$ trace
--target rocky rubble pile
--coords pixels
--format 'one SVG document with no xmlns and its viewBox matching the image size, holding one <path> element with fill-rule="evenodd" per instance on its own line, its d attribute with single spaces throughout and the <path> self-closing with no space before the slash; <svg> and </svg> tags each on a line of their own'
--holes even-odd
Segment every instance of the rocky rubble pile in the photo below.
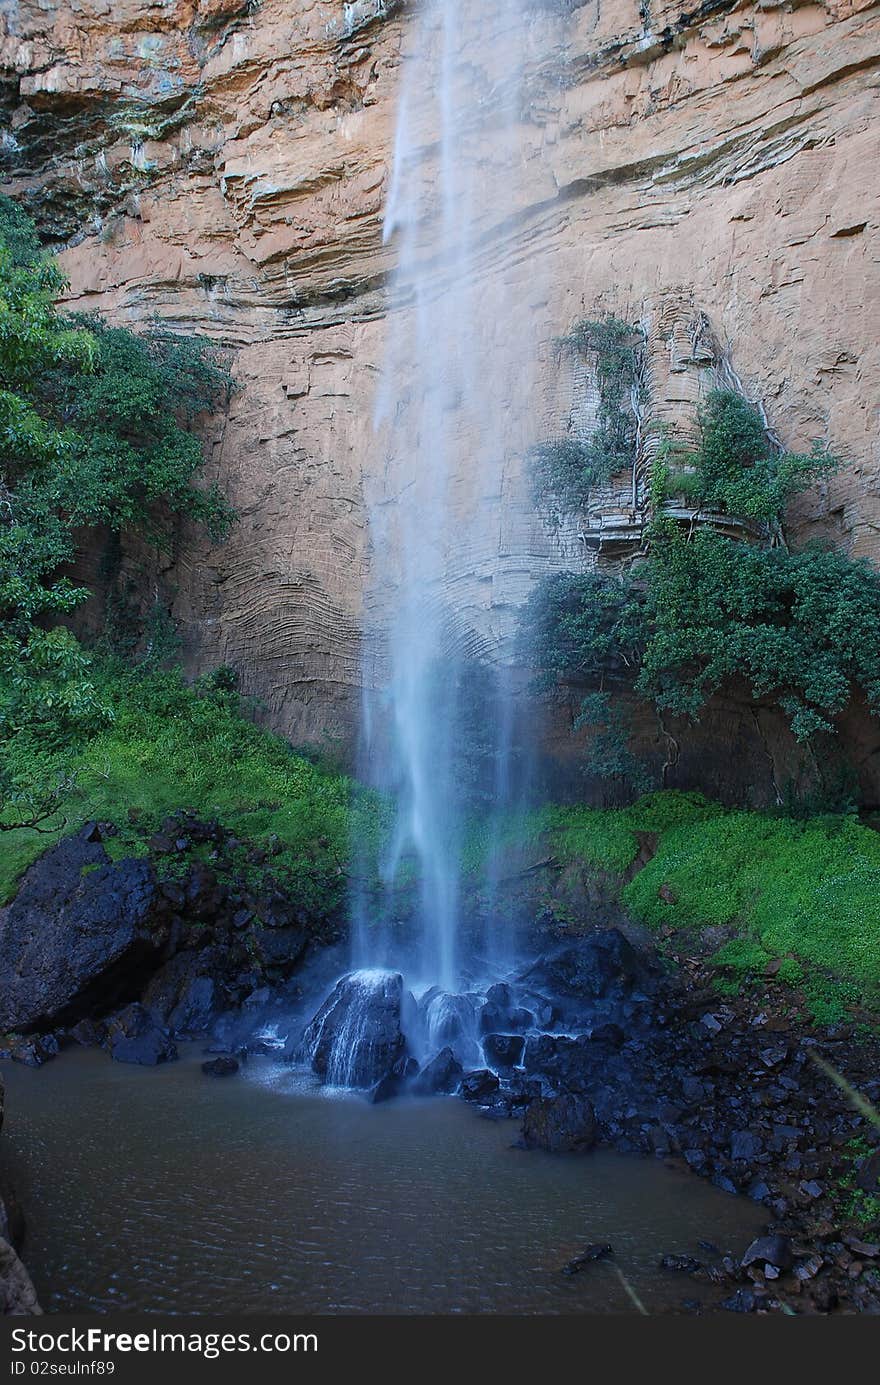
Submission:
<svg viewBox="0 0 880 1385">
<path fill-rule="evenodd" d="M 261 867 L 259 891 L 246 888 L 233 864 L 244 845 L 217 822 L 204 822 L 183 813 L 167 818 L 160 832 L 145 840 L 146 856 L 115 859 L 107 849 L 116 833 L 111 825 L 91 823 L 51 848 L 26 872 L 16 898 L 0 912 L 0 951 L 5 961 L 0 1000 L 0 1055 L 38 1066 L 66 1044 L 103 1045 L 118 1060 L 153 1065 L 176 1057 L 176 1040 L 205 1033 L 223 1016 L 288 978 L 302 958 L 316 930 L 307 914 L 273 881 L 270 861 L 251 862 Z"/>
</svg>

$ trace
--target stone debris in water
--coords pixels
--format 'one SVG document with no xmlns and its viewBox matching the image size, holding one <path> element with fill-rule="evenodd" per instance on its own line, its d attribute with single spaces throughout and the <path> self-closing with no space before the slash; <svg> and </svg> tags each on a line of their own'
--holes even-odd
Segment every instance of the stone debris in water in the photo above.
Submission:
<svg viewBox="0 0 880 1385">
<path fill-rule="evenodd" d="M 596 1262 L 613 1256 L 613 1249 L 610 1243 L 595 1243 L 588 1246 L 581 1254 L 574 1258 L 563 1267 L 562 1273 L 567 1276 L 573 1276 L 583 1271 Z"/>
<path fill-rule="evenodd" d="M 214 1059 L 203 1062 L 201 1066 L 202 1072 L 209 1076 L 221 1077 L 233 1075 L 239 1071 L 239 1061 L 231 1056 L 220 1056 Z"/>
</svg>

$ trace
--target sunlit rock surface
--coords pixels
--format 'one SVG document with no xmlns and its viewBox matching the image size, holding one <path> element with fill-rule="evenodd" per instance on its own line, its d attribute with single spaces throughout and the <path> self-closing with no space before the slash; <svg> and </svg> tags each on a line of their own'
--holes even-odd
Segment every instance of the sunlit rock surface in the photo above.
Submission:
<svg viewBox="0 0 880 1385">
<path fill-rule="evenodd" d="M 240 388 L 210 431 L 210 467 L 242 517 L 226 545 L 209 551 L 188 538 L 180 559 L 156 573 L 153 553 L 128 551 L 120 580 L 135 600 L 155 590 L 180 623 L 191 669 L 226 661 L 264 704 L 266 721 L 299 742 L 352 733 L 362 673 L 359 633 L 370 556 L 363 493 L 384 476 L 385 451 L 373 434 L 373 402 L 386 336 L 386 279 L 394 249 L 381 239 L 407 5 L 266 0 L 254 9 L 235 0 L 150 5 L 94 0 L 52 9 L 24 0 L 0 16 L 6 191 L 22 197 L 63 252 L 72 306 L 136 325 L 157 318 L 175 329 L 202 333 L 228 348 Z M 803 449 L 820 436 L 843 458 L 841 473 L 796 503 L 795 537 L 828 536 L 852 553 L 880 558 L 880 472 L 873 408 L 878 382 L 875 152 L 880 13 L 876 4 L 845 0 L 798 4 L 620 2 L 614 7 L 588 3 L 535 8 L 535 54 L 522 110 L 526 170 L 521 209 L 496 227 L 488 207 L 481 269 L 517 304 L 515 329 L 534 341 L 536 387 L 506 401 L 518 441 L 496 497 L 482 497 L 502 518 L 454 576 L 478 637 L 504 635 L 532 580 L 583 552 L 577 529 L 553 535 L 530 506 L 512 503 L 526 448 L 554 431 L 584 387 L 557 365 L 552 339 L 583 315 L 605 310 L 647 324 L 655 370 L 653 408 L 686 429 L 711 366 L 693 329 L 702 322 L 789 448 Z M 789 751 L 775 718 L 734 707 L 720 710 L 678 765 L 681 783 L 743 777 L 762 795 Z M 876 740 L 860 721 L 852 730 L 853 758 L 868 792 L 876 775 Z M 462 61 L 483 64 L 478 24 L 461 33 Z M 625 516 L 625 480 L 589 523 Z M 534 275 L 541 256 L 550 257 L 552 276 Z M 400 379 L 403 419 L 412 382 Z"/>
</svg>

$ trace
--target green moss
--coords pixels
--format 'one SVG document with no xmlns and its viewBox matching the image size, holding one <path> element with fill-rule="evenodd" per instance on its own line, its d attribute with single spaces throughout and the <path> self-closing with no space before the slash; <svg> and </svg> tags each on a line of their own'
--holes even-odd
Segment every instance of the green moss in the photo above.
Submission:
<svg viewBox="0 0 880 1385">
<path fill-rule="evenodd" d="M 805 986 L 816 1016 L 840 1011 L 841 1002 L 880 995 L 880 836 L 849 817 L 825 817 L 806 822 L 749 812 L 728 812 L 673 826 L 662 834 L 655 857 L 622 891 L 624 902 L 636 918 L 649 925 L 683 929 L 719 925 L 736 927 L 740 935 L 715 954 L 718 964 L 742 972 L 762 972 L 771 958 L 784 959 L 777 979 L 799 985 L 809 973 Z M 828 993 L 823 987 L 822 974 L 837 978 Z"/>
<path fill-rule="evenodd" d="M 0 901 L 9 897 L 21 872 L 56 838 L 91 818 L 115 823 L 120 833 L 107 844 L 114 856 L 144 853 L 144 838 L 159 827 L 165 815 L 181 810 L 217 819 L 251 847 L 268 852 L 272 871 L 297 891 L 307 906 L 329 911 L 344 897 L 353 817 L 357 817 L 360 839 L 376 848 L 385 824 L 384 808 L 373 795 L 355 791 L 350 781 L 293 752 L 284 741 L 260 730 L 242 714 L 234 694 L 205 682 L 188 688 L 178 672 L 125 672 L 118 664 L 98 662 L 104 694 L 114 715 L 108 730 L 84 739 L 64 753 L 43 755 L 24 736 L 5 743 L 9 772 L 22 792 L 68 775 L 73 782 L 48 835 L 22 830 L 0 834 Z"/>
</svg>

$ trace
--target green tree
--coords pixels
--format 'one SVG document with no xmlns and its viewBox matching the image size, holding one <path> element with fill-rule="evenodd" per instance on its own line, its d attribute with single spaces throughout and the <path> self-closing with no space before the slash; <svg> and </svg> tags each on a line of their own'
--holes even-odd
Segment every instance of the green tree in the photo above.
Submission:
<svg viewBox="0 0 880 1385">
<path fill-rule="evenodd" d="M 15 202 L 0 196 L 0 733 L 34 722 L 49 736 L 63 735 L 69 726 L 98 723 L 110 715 L 90 676 L 88 656 L 62 622 L 89 593 L 71 582 L 65 571 L 97 525 L 116 531 L 139 528 L 158 544 L 168 544 L 172 518 L 184 515 L 205 524 L 215 537 L 224 534 L 233 514 L 216 488 L 201 489 L 193 483 L 204 460 L 201 445 L 190 429 L 196 415 L 214 406 L 229 388 L 229 376 L 201 345 L 153 332 L 143 336 L 64 314 L 55 304 L 65 282 L 56 264 L 42 254 L 34 226 Z"/>
</svg>

